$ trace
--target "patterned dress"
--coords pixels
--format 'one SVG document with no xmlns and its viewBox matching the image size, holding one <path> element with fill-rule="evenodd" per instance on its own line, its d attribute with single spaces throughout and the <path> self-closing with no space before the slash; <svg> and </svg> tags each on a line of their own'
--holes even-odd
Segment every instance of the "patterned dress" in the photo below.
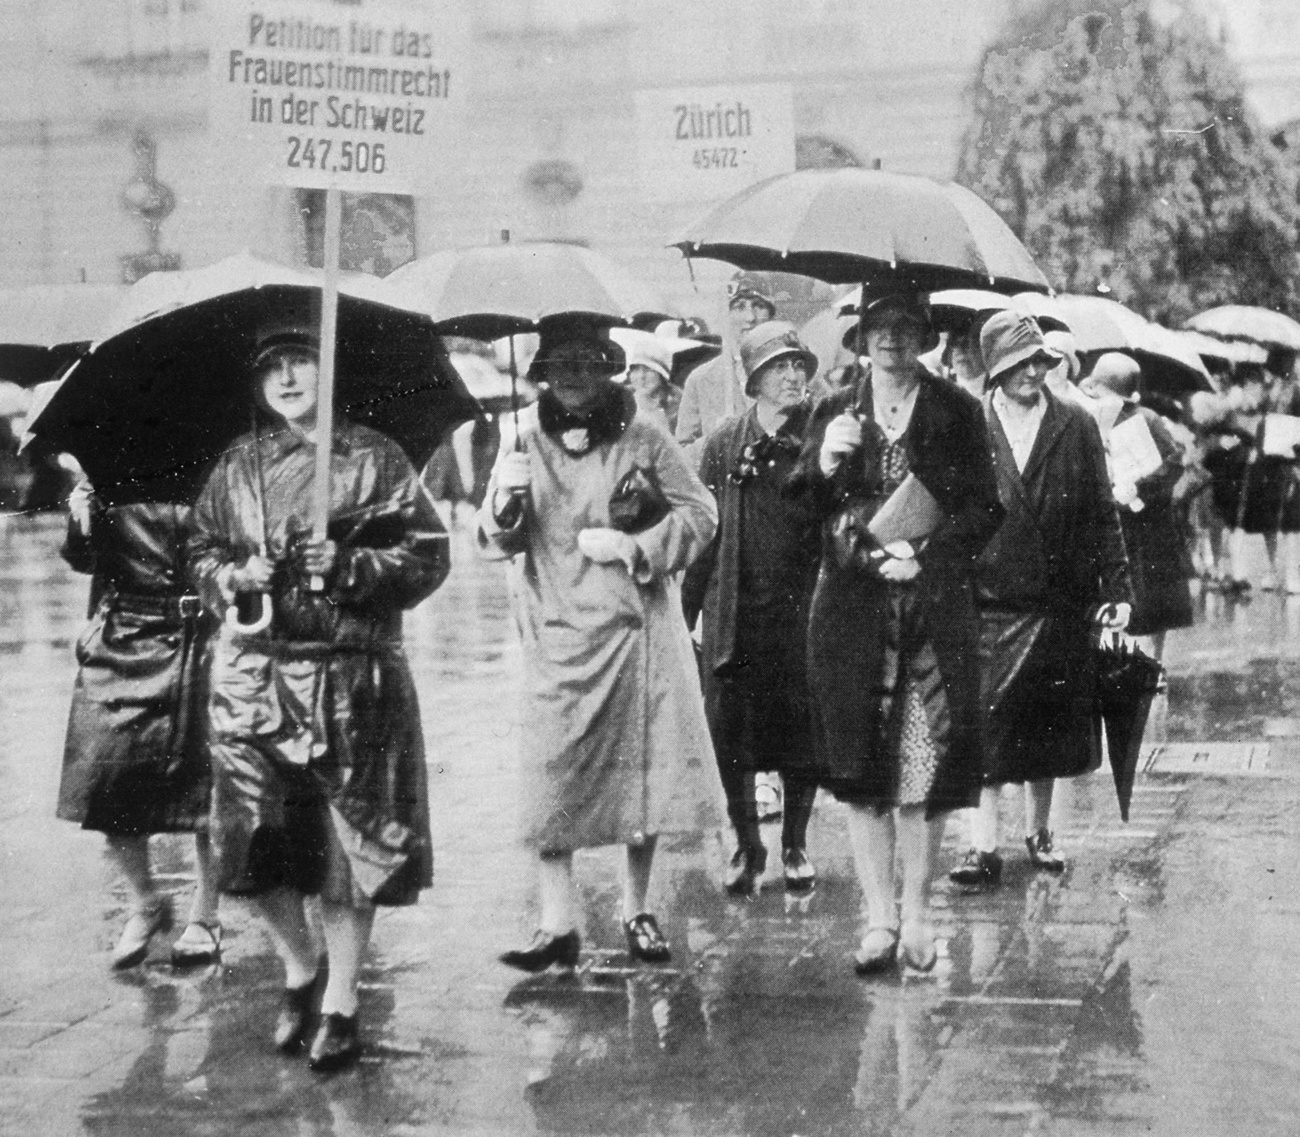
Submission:
<svg viewBox="0 0 1300 1137">
<path fill-rule="evenodd" d="M 881 692 L 882 717 L 889 738 L 897 738 L 898 790 L 896 805 L 923 805 L 933 788 L 940 757 L 935 737 L 946 737 L 949 719 L 947 697 L 941 679 L 934 649 L 927 634 L 914 583 L 888 583 L 888 610 Z M 881 504 L 905 479 L 910 469 L 903 437 L 890 442 L 878 424 L 872 423 L 866 427 L 880 433 Z"/>
</svg>

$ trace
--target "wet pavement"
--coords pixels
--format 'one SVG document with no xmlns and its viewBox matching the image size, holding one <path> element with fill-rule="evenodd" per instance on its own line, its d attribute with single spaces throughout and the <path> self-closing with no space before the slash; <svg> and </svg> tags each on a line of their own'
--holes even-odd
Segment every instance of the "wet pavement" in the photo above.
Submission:
<svg viewBox="0 0 1300 1137">
<path fill-rule="evenodd" d="M 671 965 L 629 968 L 617 924 L 617 859 L 613 850 L 579 854 L 585 952 L 576 978 L 517 979 L 494 956 L 530 935 L 532 880 L 513 836 L 516 653 L 500 567 L 477 564 L 460 532 L 455 571 L 440 593 L 407 621 L 428 746 L 437 862 L 435 887 L 413 908 L 381 911 L 361 997 L 366 1056 L 357 1069 L 322 1079 L 269 1047 L 281 976 L 264 935 L 239 903 L 224 904 L 224 962 L 202 973 L 173 972 L 161 942 L 141 969 L 113 976 L 106 963 L 126 910 L 102 859 L 102 838 L 52 818 L 63 732 L 86 586 L 57 562 L 58 520 L 7 519 L 0 545 L 0 1133 L 124 1135 L 617 1134 L 1291 1134 L 1300 1132 L 1300 883 L 1296 858 L 1300 791 L 1300 597 L 1200 598 L 1198 628 L 1171 636 L 1168 746 L 1150 748 L 1129 824 L 1121 824 L 1107 773 L 1061 786 L 1053 823 L 1071 865 L 1061 878 L 1034 874 L 1012 848 L 1000 890 L 967 896 L 942 878 L 934 896 L 941 951 L 936 971 L 861 981 L 849 966 L 861 919 L 841 810 L 820 799 L 809 845 L 823 878 L 811 898 L 788 899 L 774 873 L 752 902 L 725 899 L 717 885 L 730 848 L 716 835 L 663 842 L 651 896 L 675 950 Z M 183 907 L 192 875 L 186 840 L 162 837 L 152 845 L 163 882 Z M 942 860 L 950 866 L 964 844 L 951 823 Z M 1015 800 L 1006 797 L 1004 832 L 1014 832 Z"/>
</svg>

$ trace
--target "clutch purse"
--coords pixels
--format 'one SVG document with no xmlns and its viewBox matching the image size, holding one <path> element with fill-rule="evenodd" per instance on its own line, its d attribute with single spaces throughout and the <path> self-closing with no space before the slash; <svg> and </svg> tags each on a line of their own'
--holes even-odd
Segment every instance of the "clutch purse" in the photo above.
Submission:
<svg viewBox="0 0 1300 1137">
<path fill-rule="evenodd" d="M 879 560 L 880 550 L 897 542 L 917 543 L 930 536 L 946 518 L 942 508 L 922 482 L 911 473 L 883 503 L 875 497 L 850 500 L 833 520 L 831 534 L 831 547 L 834 561 L 840 569 L 868 570 Z"/>
<path fill-rule="evenodd" d="M 670 504 L 660 488 L 653 472 L 637 465 L 619 480 L 609 500 L 610 527 L 625 533 L 639 533 L 651 528 L 665 518 L 671 509 Z"/>
</svg>

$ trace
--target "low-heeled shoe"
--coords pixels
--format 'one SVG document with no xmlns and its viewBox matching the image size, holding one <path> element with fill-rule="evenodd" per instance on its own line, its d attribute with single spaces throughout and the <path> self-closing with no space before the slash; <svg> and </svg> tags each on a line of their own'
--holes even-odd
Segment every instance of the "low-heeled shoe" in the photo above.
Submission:
<svg viewBox="0 0 1300 1137">
<path fill-rule="evenodd" d="M 153 935 L 168 931 L 173 924 L 173 911 L 170 896 L 156 896 L 132 912 L 125 925 L 119 941 L 114 950 L 111 963 L 113 970 L 123 970 L 136 966 L 145 959 Z"/>
<path fill-rule="evenodd" d="M 986 852 L 970 848 L 961 863 L 949 872 L 949 879 L 958 884 L 974 888 L 992 888 L 997 886 L 1000 881 L 1003 863 L 1001 857 L 996 851 Z"/>
<path fill-rule="evenodd" d="M 1031 863 L 1035 868 L 1051 872 L 1063 872 L 1066 863 L 1053 849 L 1053 834 L 1045 828 L 1041 828 L 1032 836 L 1026 837 L 1025 841 Z"/>
<path fill-rule="evenodd" d="M 762 845 L 751 848 L 742 846 L 737 849 L 730 862 L 724 880 L 724 890 L 730 895 L 740 896 L 751 895 L 757 891 L 760 879 L 765 871 L 767 851 Z"/>
<path fill-rule="evenodd" d="M 854 957 L 854 968 L 858 975 L 869 975 L 889 969 L 895 964 L 899 938 L 896 930 L 888 928 L 875 928 L 868 931 Z"/>
<path fill-rule="evenodd" d="M 642 962 L 665 962 L 671 960 L 671 953 L 667 942 L 657 924 L 655 917 L 648 913 L 641 913 L 624 923 L 624 929 L 628 952 L 631 957 Z"/>
<path fill-rule="evenodd" d="M 174 967 L 187 967 L 215 963 L 220 959 L 222 930 L 220 922 L 207 923 L 203 921 L 193 920 L 188 923 L 181 936 L 173 945 L 171 951 L 171 961 Z"/>
<path fill-rule="evenodd" d="M 816 871 L 803 849 L 786 849 L 782 856 L 785 888 L 788 892 L 807 892 L 816 885 Z"/>
<path fill-rule="evenodd" d="M 356 1015 L 348 1016 L 337 1013 L 329 1013 L 322 1018 L 319 1028 L 312 1043 L 308 1058 L 308 1066 L 313 1070 L 322 1072 L 341 1068 L 352 1063 L 359 1057 L 361 1049 L 358 1035 Z"/>
<path fill-rule="evenodd" d="M 921 972 L 927 972 L 933 969 L 937 961 L 937 950 L 933 932 L 928 925 L 920 924 L 914 926 L 905 924 L 899 944 L 899 960 L 905 966 Z"/>
<path fill-rule="evenodd" d="M 528 948 L 508 951 L 498 956 L 500 963 L 530 973 L 541 972 L 553 964 L 557 964 L 564 968 L 573 969 L 578 964 L 580 945 L 580 936 L 575 928 L 561 935 L 538 930 Z"/>
<path fill-rule="evenodd" d="M 286 987 L 282 994 L 280 1009 L 273 1036 L 274 1043 L 277 1049 L 285 1053 L 296 1053 L 306 1041 L 316 1023 L 320 995 L 323 991 L 322 976 L 319 971 L 313 979 L 298 987 Z"/>
</svg>

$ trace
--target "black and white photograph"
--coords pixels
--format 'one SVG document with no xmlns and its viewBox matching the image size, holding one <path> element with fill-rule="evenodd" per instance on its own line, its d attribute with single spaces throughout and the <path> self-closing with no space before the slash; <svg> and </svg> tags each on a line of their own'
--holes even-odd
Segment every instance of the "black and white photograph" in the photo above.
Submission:
<svg viewBox="0 0 1300 1137">
<path fill-rule="evenodd" d="M 0 1133 L 34 1137 L 1293 1137 L 1300 1123 L 1300 0 L 0 0 Z"/>
</svg>

